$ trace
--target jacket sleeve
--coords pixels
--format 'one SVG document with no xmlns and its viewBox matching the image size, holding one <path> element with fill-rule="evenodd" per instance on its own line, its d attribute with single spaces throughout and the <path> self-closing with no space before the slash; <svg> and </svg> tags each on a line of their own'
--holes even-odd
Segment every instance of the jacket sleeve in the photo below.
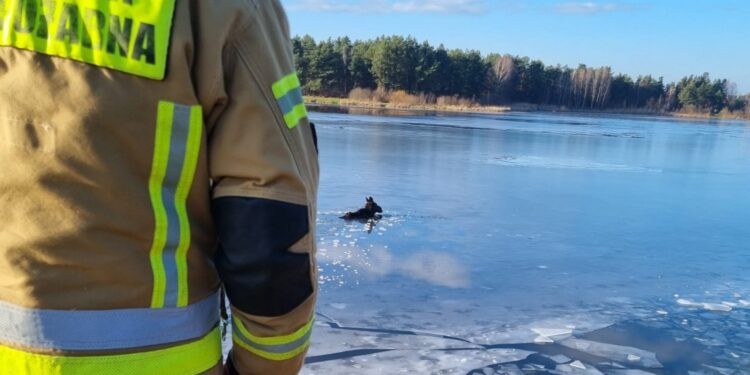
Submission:
<svg viewBox="0 0 750 375">
<path fill-rule="evenodd" d="M 307 118 L 299 81 L 295 73 L 286 16 L 278 0 L 247 2 L 252 8 L 252 20 L 233 35 L 224 52 L 226 104 L 211 122 L 209 130 L 209 159 L 213 189 L 213 211 L 219 242 L 215 263 L 232 307 L 233 349 L 230 359 L 239 374 L 296 374 L 301 368 L 310 340 L 317 291 L 314 235 L 318 178 L 318 165 L 314 130 Z"/>
</svg>

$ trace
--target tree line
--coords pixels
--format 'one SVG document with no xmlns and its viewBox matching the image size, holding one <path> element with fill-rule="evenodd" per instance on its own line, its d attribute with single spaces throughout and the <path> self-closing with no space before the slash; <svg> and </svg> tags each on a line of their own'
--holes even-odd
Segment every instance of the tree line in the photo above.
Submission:
<svg viewBox="0 0 750 375">
<path fill-rule="evenodd" d="M 634 78 L 625 74 L 616 74 L 608 67 L 545 65 L 542 61 L 506 54 L 490 54 L 485 56 L 474 50 L 445 49 L 442 45 L 435 47 L 426 42 L 419 43 L 414 37 L 385 36 L 370 40 L 353 41 L 347 37 L 317 41 L 311 35 L 293 37 L 292 43 L 299 76 L 306 95 L 345 97 L 354 89 L 371 89 L 400 90 L 413 94 L 426 94 L 433 97 L 448 96 L 468 99 L 486 105 L 521 103 L 556 106 L 574 109 L 630 109 L 667 112 L 684 110 L 702 112 L 718 113 L 723 110 L 738 113 L 750 114 L 750 96 L 739 96 L 734 84 L 725 79 L 712 79 L 708 73 L 685 77 L 678 82 L 665 83 L 663 79 L 647 75 Z"/>
</svg>

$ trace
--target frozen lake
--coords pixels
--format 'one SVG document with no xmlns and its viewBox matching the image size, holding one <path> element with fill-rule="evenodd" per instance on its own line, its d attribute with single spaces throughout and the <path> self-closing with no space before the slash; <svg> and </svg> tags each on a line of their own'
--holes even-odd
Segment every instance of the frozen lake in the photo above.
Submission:
<svg viewBox="0 0 750 375">
<path fill-rule="evenodd" d="M 375 116 L 313 112 L 311 116 L 318 129 L 322 172 L 318 221 L 320 298 L 314 340 L 304 374 L 624 374 L 750 374 L 750 126 L 749 122 L 676 120 L 667 118 L 529 114 L 442 116 L 408 115 Z M 372 196 L 385 210 L 383 218 L 373 226 L 339 219 L 344 212 L 362 207 L 365 196 Z"/>
</svg>

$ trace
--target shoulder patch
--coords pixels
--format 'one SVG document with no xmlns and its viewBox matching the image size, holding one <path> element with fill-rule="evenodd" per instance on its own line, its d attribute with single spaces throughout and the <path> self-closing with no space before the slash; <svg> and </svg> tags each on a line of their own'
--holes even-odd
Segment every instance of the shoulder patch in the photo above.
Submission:
<svg viewBox="0 0 750 375">
<path fill-rule="evenodd" d="M 7 46 L 74 60 L 151 79 L 162 80 L 165 75 L 176 0 L 0 0 L 0 46 Z"/>
<path fill-rule="evenodd" d="M 293 129 L 298 125 L 300 121 L 308 116 L 304 102 L 301 84 L 297 74 L 293 73 L 284 77 L 272 85 L 272 90 L 283 115 L 286 124 L 289 129 Z"/>
</svg>

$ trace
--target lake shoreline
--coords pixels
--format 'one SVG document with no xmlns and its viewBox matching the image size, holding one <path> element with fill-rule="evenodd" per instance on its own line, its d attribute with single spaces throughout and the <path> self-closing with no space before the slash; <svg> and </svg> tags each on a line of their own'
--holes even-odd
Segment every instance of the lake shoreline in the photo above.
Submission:
<svg viewBox="0 0 750 375">
<path fill-rule="evenodd" d="M 735 120 L 750 121 L 750 119 L 734 115 L 711 115 L 706 113 L 668 112 L 640 110 L 636 109 L 632 110 L 594 110 L 576 109 L 554 106 L 531 105 L 522 103 L 504 106 L 451 106 L 429 105 L 417 105 L 360 101 L 341 98 L 305 97 L 306 106 L 314 108 L 338 108 L 346 110 L 384 110 L 393 111 L 426 112 L 469 114 L 529 113 L 531 112 L 565 114 L 610 115 L 644 116 L 686 119 L 727 120 Z"/>
<path fill-rule="evenodd" d="M 462 113 L 469 114 L 486 114 L 511 112 L 512 108 L 508 106 L 487 106 L 473 107 L 461 106 L 419 105 L 358 101 L 347 99 L 333 98 L 305 97 L 306 105 L 310 107 L 338 107 L 344 109 L 386 110 L 407 111 L 432 112 Z"/>
</svg>

